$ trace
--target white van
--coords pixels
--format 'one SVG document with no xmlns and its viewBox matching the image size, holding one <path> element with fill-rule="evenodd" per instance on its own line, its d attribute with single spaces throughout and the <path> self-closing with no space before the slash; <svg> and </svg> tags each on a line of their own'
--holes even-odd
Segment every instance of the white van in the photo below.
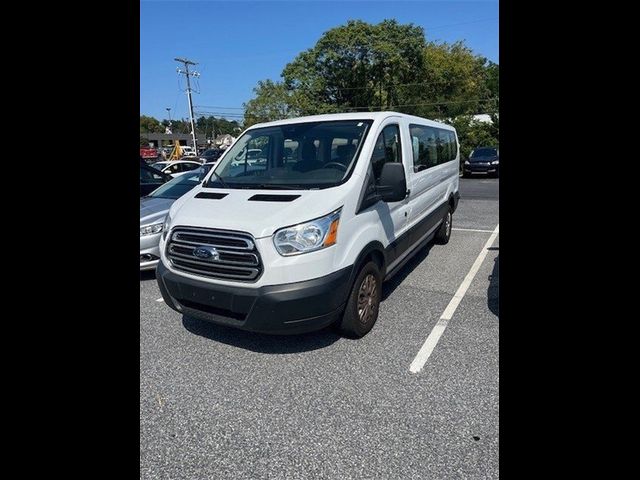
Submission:
<svg viewBox="0 0 640 480">
<path fill-rule="evenodd" d="M 157 268 L 157 280 L 166 304 L 180 313 L 232 327 L 265 333 L 298 333 L 320 329 L 335 322 L 346 336 L 361 337 L 371 330 L 377 318 L 383 282 L 393 275 L 431 239 L 447 244 L 451 233 L 452 217 L 459 200 L 459 147 L 455 129 L 448 125 L 395 112 L 376 112 L 321 115 L 257 124 L 246 130 L 227 151 L 201 184 L 173 203 L 164 225 L 160 248 L 161 259 Z M 259 149 L 264 161 L 250 163 L 247 153 Z"/>
</svg>

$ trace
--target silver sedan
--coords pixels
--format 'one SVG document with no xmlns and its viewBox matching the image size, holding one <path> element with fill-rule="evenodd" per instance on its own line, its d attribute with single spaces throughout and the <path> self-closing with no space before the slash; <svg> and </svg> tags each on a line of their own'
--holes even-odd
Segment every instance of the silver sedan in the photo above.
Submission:
<svg viewBox="0 0 640 480">
<path fill-rule="evenodd" d="M 197 169 L 175 178 L 162 185 L 147 196 L 140 199 L 140 270 L 152 270 L 156 268 L 159 258 L 159 243 L 165 219 L 171 206 L 176 200 L 199 184 L 213 164 L 206 164 Z"/>
</svg>

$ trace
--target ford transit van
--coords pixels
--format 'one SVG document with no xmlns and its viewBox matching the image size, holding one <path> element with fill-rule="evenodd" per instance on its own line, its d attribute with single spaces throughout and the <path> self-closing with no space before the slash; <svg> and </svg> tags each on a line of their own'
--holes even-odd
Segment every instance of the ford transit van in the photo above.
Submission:
<svg viewBox="0 0 640 480">
<path fill-rule="evenodd" d="M 451 234 L 452 218 L 459 200 L 459 146 L 455 129 L 449 125 L 394 112 L 369 112 L 312 116 L 254 125 L 245 131 L 225 152 L 201 184 L 173 203 L 162 229 L 157 280 L 167 306 L 185 315 L 250 331 L 281 334 L 313 331 L 335 323 L 345 336 L 358 338 L 368 333 L 377 321 L 383 281 L 390 278 L 416 253 L 432 240 L 446 245 Z"/>
</svg>

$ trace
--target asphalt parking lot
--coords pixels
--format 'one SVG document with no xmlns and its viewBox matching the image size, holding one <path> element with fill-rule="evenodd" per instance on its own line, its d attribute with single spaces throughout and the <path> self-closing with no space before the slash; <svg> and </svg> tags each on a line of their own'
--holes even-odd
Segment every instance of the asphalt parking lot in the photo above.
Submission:
<svg viewBox="0 0 640 480">
<path fill-rule="evenodd" d="M 453 233 L 449 245 L 430 245 L 410 261 L 398 275 L 384 285 L 379 317 L 374 329 L 361 340 L 343 339 L 329 330 L 300 336 L 266 336 L 226 328 L 184 317 L 163 304 L 153 273 L 140 275 L 140 473 L 141 479 L 193 479 L 400 478 L 405 479 L 498 478 L 498 376 L 498 275 L 499 235 L 487 246 L 498 223 L 498 178 L 460 179 L 461 204 L 454 215 Z M 425 364 L 416 372 L 410 370 L 420 351 Z M 446 323 L 440 319 L 457 307 Z"/>
</svg>

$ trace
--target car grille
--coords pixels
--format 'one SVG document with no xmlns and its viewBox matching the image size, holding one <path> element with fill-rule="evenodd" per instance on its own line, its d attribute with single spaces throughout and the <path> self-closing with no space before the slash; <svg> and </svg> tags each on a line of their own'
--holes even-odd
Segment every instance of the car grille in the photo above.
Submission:
<svg viewBox="0 0 640 480">
<path fill-rule="evenodd" d="M 177 227 L 171 231 L 171 236 L 166 248 L 166 255 L 175 269 L 208 277 L 230 280 L 255 281 L 261 274 L 263 269 L 260 257 L 253 238 L 250 234 L 241 232 L 207 229 L 191 227 Z M 219 260 L 197 258 L 193 253 L 200 246 L 214 247 L 219 255 Z"/>
</svg>

